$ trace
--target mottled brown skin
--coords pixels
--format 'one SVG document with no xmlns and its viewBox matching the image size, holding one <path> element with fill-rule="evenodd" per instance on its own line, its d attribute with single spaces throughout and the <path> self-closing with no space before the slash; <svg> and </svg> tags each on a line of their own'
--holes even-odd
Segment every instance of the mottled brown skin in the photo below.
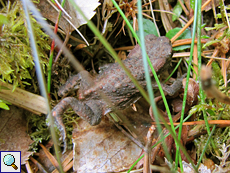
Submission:
<svg viewBox="0 0 230 173">
<path fill-rule="evenodd" d="M 131 81 L 129 77 L 126 75 L 124 70 L 120 67 L 118 63 L 113 63 L 101 73 L 93 79 L 87 71 L 82 71 L 70 78 L 59 90 L 58 94 L 61 96 L 65 96 L 74 90 L 77 90 L 77 98 L 73 97 L 67 97 L 61 100 L 55 107 L 52 112 L 53 115 L 56 119 L 59 128 L 62 133 L 63 140 L 65 140 L 66 136 L 65 128 L 60 117 L 69 106 L 82 118 L 92 125 L 96 125 L 100 123 L 102 116 L 112 111 L 114 108 L 119 109 L 123 109 L 135 102 L 142 96 L 139 91 Z M 149 35 L 145 37 L 145 42 L 147 53 L 156 72 L 159 74 L 167 68 L 171 59 L 172 47 L 168 38 L 164 37 L 157 37 L 153 35 Z M 129 54 L 127 59 L 123 61 L 124 65 L 128 68 L 143 88 L 146 89 L 146 85 L 140 45 L 136 45 L 134 49 Z M 163 89 L 167 94 L 172 95 L 179 89 L 181 88 L 181 79 L 169 87 L 168 85 L 162 84 Z M 156 84 L 150 69 L 149 72 L 152 78 L 152 86 L 157 89 L 157 84 Z M 175 88 L 172 91 L 170 87 Z"/>
</svg>

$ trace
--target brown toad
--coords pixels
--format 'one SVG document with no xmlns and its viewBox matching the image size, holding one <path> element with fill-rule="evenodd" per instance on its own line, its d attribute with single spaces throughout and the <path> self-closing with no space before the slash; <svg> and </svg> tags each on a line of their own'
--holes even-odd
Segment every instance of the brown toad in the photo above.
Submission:
<svg viewBox="0 0 230 173">
<path fill-rule="evenodd" d="M 123 109 L 135 102 L 141 97 L 139 90 L 135 86 L 118 63 L 112 63 L 101 73 L 95 77 L 93 77 L 86 71 L 82 71 L 70 78 L 58 91 L 59 96 L 65 96 L 74 90 L 77 90 L 77 98 L 73 97 L 67 97 L 61 100 L 53 109 L 52 113 L 56 120 L 58 127 L 62 134 L 63 139 L 65 142 L 66 134 L 65 128 L 60 117 L 69 106 L 82 118 L 92 125 L 96 125 L 100 123 L 102 116 L 114 110 L 114 108 L 119 109 Z M 145 37 L 146 50 L 149 57 L 156 72 L 159 74 L 167 69 L 171 60 L 172 47 L 169 39 L 165 37 L 157 37 L 153 35 L 149 35 Z M 132 74 L 143 88 L 146 89 L 146 84 L 140 45 L 136 45 L 134 49 L 129 54 L 127 59 L 123 61 L 124 65 L 129 69 Z M 176 81 L 170 87 L 164 84 L 161 85 L 167 94 L 172 95 L 179 89 L 181 88 L 181 79 Z M 158 88 L 150 69 L 149 72 L 152 78 L 152 84 L 153 88 Z M 174 90 L 170 89 L 174 87 Z"/>
</svg>

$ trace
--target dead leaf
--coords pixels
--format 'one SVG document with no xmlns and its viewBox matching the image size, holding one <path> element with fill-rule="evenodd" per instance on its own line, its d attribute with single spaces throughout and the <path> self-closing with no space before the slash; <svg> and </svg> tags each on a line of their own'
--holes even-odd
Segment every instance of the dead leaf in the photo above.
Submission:
<svg viewBox="0 0 230 173">
<path fill-rule="evenodd" d="M 171 155 L 175 154 L 175 153 L 177 149 L 176 150 L 176 145 L 174 140 L 172 136 L 173 135 L 169 135 L 169 136 L 165 138 L 165 141 L 167 148 Z M 182 129 L 181 141 L 180 139 L 182 146 L 183 144 L 184 148 L 187 142 L 189 128 L 188 126 L 183 126 Z M 158 156 L 162 158 L 162 161 L 165 156 L 165 153 L 162 146 L 158 154 Z M 183 152 L 180 149 L 181 159 L 183 160 L 187 162 L 188 162 L 188 161 Z M 176 133 L 178 133 L 178 129 L 177 128 Z"/>
<path fill-rule="evenodd" d="M 43 17 L 53 22 L 54 23 L 55 23 L 57 19 L 58 13 L 46 0 L 40 0 L 40 3 L 34 5 L 36 5 L 36 6 L 40 11 Z M 71 28 L 69 24 L 62 16 L 59 22 L 59 26 L 63 31 L 68 32 L 68 31 L 71 32 L 74 30 L 72 27 Z M 69 9 L 69 4 L 67 0 L 65 7 L 65 11 L 66 9 L 69 14 L 68 7 Z"/>
<path fill-rule="evenodd" d="M 53 161 L 50 160 L 47 156 L 43 149 L 42 149 L 37 153 L 34 154 L 39 157 L 37 157 L 37 161 L 42 165 L 45 170 L 47 170 L 47 172 L 57 173 L 58 171 L 54 166 L 52 163 Z M 72 150 L 68 150 L 68 151 L 64 153 L 61 157 L 62 167 L 63 165 L 64 172 L 65 172 L 69 171 L 65 169 L 68 169 L 67 166 L 72 159 L 73 157 L 73 152 Z M 47 145 L 45 146 L 48 150 L 50 147 L 47 147 Z M 50 144 L 53 142 L 49 142 Z M 52 155 L 51 159 L 53 157 Z M 31 157 L 30 158 L 31 160 Z"/>
<path fill-rule="evenodd" d="M 58 12 L 45 0 L 41 0 L 40 3 L 36 4 L 37 8 L 39 8 L 41 13 L 43 14 L 41 15 L 54 23 L 56 23 Z M 95 15 L 95 11 L 94 10 L 101 4 L 97 1 L 99 0 L 87 0 L 87 4 L 85 1 L 81 1 L 74 0 L 81 9 L 89 20 Z M 87 23 L 75 9 L 70 3 L 71 2 L 67 1 L 66 0 L 64 8 L 66 12 L 70 15 L 72 19 L 71 20 L 69 19 L 76 28 L 78 28 L 82 25 Z M 59 22 L 59 27 L 62 28 L 63 31 L 67 32 L 71 32 L 75 30 L 68 22 L 67 20 L 62 17 L 61 16 L 61 20 Z"/>
<path fill-rule="evenodd" d="M 187 102 L 185 103 L 191 106 L 197 103 L 198 99 L 199 90 L 199 86 L 197 82 L 192 78 L 189 78 L 188 91 L 186 100 Z M 183 86 L 183 88 L 185 88 L 186 82 L 186 78 L 184 78 L 182 82 Z"/>
<path fill-rule="evenodd" d="M 0 123 L 1 121 L 0 128 L 0 145 L 1 151 L 21 151 L 21 164 L 25 164 L 25 161 L 29 159 L 27 158 L 34 152 L 29 152 L 28 149 L 29 149 L 29 145 L 33 143 L 33 142 L 30 138 L 30 136 L 26 133 L 27 129 L 27 124 L 25 116 L 24 110 L 16 107 L 14 106 L 10 106 L 10 110 L 9 111 L 5 110 L 0 110 Z"/>
<path fill-rule="evenodd" d="M 96 126 L 90 126 L 87 122 L 83 121 L 79 121 L 79 128 L 75 128 L 73 132 L 74 156 L 74 170 L 78 172 L 113 172 L 122 171 L 128 169 L 140 155 L 141 149 L 116 128 L 114 124 L 112 124 L 107 118 L 102 120 L 100 124 Z"/>
<path fill-rule="evenodd" d="M 172 103 L 171 102 L 173 112 L 176 112 L 177 113 L 181 111 L 182 109 L 183 100 L 182 100 L 178 98 L 177 98 L 173 100 Z"/>
<path fill-rule="evenodd" d="M 42 150 L 38 150 L 40 151 L 34 154 L 37 156 L 37 160 L 45 169 L 46 170 L 49 172 L 52 172 L 55 168 L 52 164 L 47 156 L 44 151 L 45 150 L 40 149 Z"/>
</svg>

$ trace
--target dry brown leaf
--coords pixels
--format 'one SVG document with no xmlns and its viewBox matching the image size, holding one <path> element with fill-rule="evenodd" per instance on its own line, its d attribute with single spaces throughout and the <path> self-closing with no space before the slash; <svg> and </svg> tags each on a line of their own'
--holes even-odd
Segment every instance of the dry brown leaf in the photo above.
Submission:
<svg viewBox="0 0 230 173">
<path fill-rule="evenodd" d="M 40 11 L 43 17 L 53 22 L 54 23 L 55 23 L 57 19 L 58 13 L 46 0 L 40 0 L 40 3 L 34 5 L 36 5 L 36 6 Z M 59 26 L 62 30 L 66 32 L 70 32 L 74 30 L 62 16 L 59 22 Z M 65 10 L 69 13 L 68 9 L 69 7 L 69 5 L 68 0 L 65 6 Z"/>
<path fill-rule="evenodd" d="M 39 157 L 37 159 L 37 160 L 43 167 L 47 172 L 58 173 L 58 171 L 53 165 L 45 153 L 43 149 L 42 149 L 37 153 L 34 154 Z M 64 153 L 61 157 L 61 160 L 64 171 L 66 172 L 65 170 L 69 162 L 72 160 L 73 156 L 72 150 L 68 150 L 68 151 Z M 51 141 L 50 144 L 52 143 Z M 47 150 L 49 147 L 47 149 L 47 147 L 46 145 Z M 67 164 L 66 162 L 67 159 Z"/>
<path fill-rule="evenodd" d="M 16 107 L 14 106 L 10 106 L 10 110 L 9 111 L 5 110 L 0 110 L 0 150 L 3 151 L 21 151 L 21 164 L 25 164 L 25 162 L 32 153 L 28 151 L 29 147 L 29 145 L 33 143 L 33 142 L 30 138 L 30 136 L 26 133 L 27 129 L 27 124 L 25 116 L 24 110 Z"/>
<path fill-rule="evenodd" d="M 104 119 L 99 126 L 91 126 L 87 123 L 83 121 L 79 121 L 79 127 L 75 129 L 73 133 L 74 155 L 74 167 L 75 171 L 86 172 L 100 172 L 104 172 L 121 171 L 126 169 L 130 167 L 135 160 L 139 157 L 142 150 L 136 145 L 131 141 L 107 119 Z M 127 130 L 130 126 L 126 124 L 129 122 L 133 127 L 134 131 L 130 131 L 138 137 L 134 139 L 140 143 L 140 144 L 145 145 L 145 138 L 152 121 L 148 113 L 149 104 L 143 99 L 141 99 L 135 103 L 137 110 L 138 111 L 134 111 L 131 107 L 119 112 L 121 114 L 126 117 L 128 122 L 124 122 L 123 126 L 127 127 Z M 153 137 L 157 137 L 157 133 L 153 135 L 156 135 Z"/>
<path fill-rule="evenodd" d="M 41 0 L 39 4 L 36 4 L 42 14 L 42 16 L 46 18 L 54 23 L 56 23 L 58 12 L 45 0 Z M 87 0 L 87 4 L 85 1 L 82 1 L 80 0 L 80 4 L 79 2 L 76 2 L 77 4 L 81 9 L 89 20 L 95 15 L 95 11 L 94 10 L 101 4 L 97 1 L 99 0 Z M 65 6 L 64 8 L 66 12 L 70 15 L 72 19 L 71 20 L 69 19 L 76 28 L 80 27 L 81 25 L 86 24 L 86 22 L 81 16 L 79 13 L 77 13 L 73 6 L 67 1 L 65 2 Z M 69 24 L 66 19 L 65 20 L 62 16 L 61 19 L 59 23 L 59 27 L 63 29 L 63 31 L 67 32 L 71 32 L 75 29 L 71 26 Z"/>
<path fill-rule="evenodd" d="M 140 155 L 141 149 L 116 128 L 114 124 L 113 124 L 107 119 L 103 119 L 100 125 L 94 126 L 90 126 L 87 122 L 83 121 L 79 121 L 79 128 L 75 128 L 73 132 L 74 156 L 74 165 L 73 167 L 75 171 L 80 172 L 106 172 L 121 171 L 125 170 L 130 167 L 133 163 Z"/>
<path fill-rule="evenodd" d="M 44 151 L 45 150 L 39 150 L 39 152 L 34 154 L 37 156 L 38 156 L 37 161 L 44 167 L 46 171 L 51 172 L 56 168 L 52 165 L 52 164 L 49 159 L 46 155 Z"/>
<path fill-rule="evenodd" d="M 167 32 L 172 29 L 173 29 L 173 25 L 174 25 L 172 21 L 172 18 L 169 14 L 162 12 L 161 15 L 162 22 L 164 26 L 164 28 L 166 31 Z M 160 10 L 165 11 L 170 11 L 170 4 L 166 1 L 158 0 Z"/>
<path fill-rule="evenodd" d="M 192 78 L 189 78 L 188 91 L 186 100 L 188 101 L 186 103 L 191 106 L 192 105 L 196 104 L 197 100 L 198 102 L 199 87 L 198 83 Z M 182 82 L 183 86 L 183 88 L 185 88 L 186 82 L 186 78 L 184 78 Z"/>
<path fill-rule="evenodd" d="M 172 104 L 171 102 L 173 112 L 176 112 L 177 113 L 181 111 L 182 109 L 183 100 L 182 100 L 179 98 L 175 98 L 174 100 L 173 98 Z"/>
<path fill-rule="evenodd" d="M 175 142 L 172 136 L 173 135 L 169 135 L 169 136 L 165 138 L 165 141 L 168 151 L 170 151 L 170 155 L 174 155 L 172 154 L 175 153 L 177 149 L 176 146 Z M 183 126 L 182 128 L 181 139 L 180 141 L 183 146 L 185 147 L 185 146 L 187 142 L 188 133 L 189 129 L 189 126 Z M 165 155 L 165 153 L 162 146 L 161 147 L 161 148 L 157 156 L 162 158 L 162 160 L 164 159 Z M 181 159 L 187 162 L 188 162 L 188 161 L 183 152 L 180 150 Z M 178 129 L 177 128 L 176 133 L 178 133 Z"/>
</svg>

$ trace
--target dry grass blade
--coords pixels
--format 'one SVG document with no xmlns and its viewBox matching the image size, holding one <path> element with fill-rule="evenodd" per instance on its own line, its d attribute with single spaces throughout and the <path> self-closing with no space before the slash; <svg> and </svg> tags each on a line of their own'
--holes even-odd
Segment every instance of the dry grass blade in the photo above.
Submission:
<svg viewBox="0 0 230 173">
<path fill-rule="evenodd" d="M 13 85 L 7 84 L 3 82 L 0 81 L 0 86 L 2 86 L 7 88 L 10 90 L 2 89 L 0 91 L 0 98 L 9 102 L 17 106 L 21 107 L 34 113 L 39 115 L 43 113 L 43 114 L 47 114 L 47 110 L 45 100 L 45 98 L 41 96 L 37 95 L 21 89 L 20 88 L 16 88 L 14 92 L 12 92 L 13 88 Z"/>
<path fill-rule="evenodd" d="M 147 134 L 147 140 L 145 148 L 144 164 L 144 168 L 143 172 L 145 173 L 149 173 L 150 171 L 151 156 L 150 152 L 151 154 L 151 146 L 153 138 L 154 137 L 153 134 L 155 130 L 156 129 L 154 125 L 152 125 L 149 129 L 148 133 Z"/>
<path fill-rule="evenodd" d="M 44 169 L 44 168 L 37 160 L 30 156 L 30 159 L 38 168 L 40 170 L 44 173 L 48 172 Z"/>
<path fill-rule="evenodd" d="M 67 156 L 62 163 L 64 172 L 66 172 L 72 168 L 73 166 L 73 151 L 71 151 Z M 58 170 L 56 169 L 51 173 L 58 173 Z"/>
<path fill-rule="evenodd" d="M 30 166 L 29 161 L 26 161 L 25 165 L 28 172 L 29 173 L 33 173 L 33 172 Z"/>
<path fill-rule="evenodd" d="M 173 24 L 172 20 L 171 15 L 169 15 L 165 13 L 161 13 L 161 16 L 164 27 L 166 31 L 167 32 L 172 29 L 173 29 L 172 24 Z M 159 1 L 160 10 L 163 10 L 170 11 L 169 6 L 168 8 L 169 2 L 168 4 L 167 0 L 159 0 L 158 3 Z"/>
<path fill-rule="evenodd" d="M 40 144 L 39 144 L 42 148 L 44 151 L 46 155 L 49 159 L 50 161 L 53 165 L 54 166 L 57 168 L 59 164 L 58 163 L 54 156 L 48 151 L 44 145 Z"/>
</svg>

